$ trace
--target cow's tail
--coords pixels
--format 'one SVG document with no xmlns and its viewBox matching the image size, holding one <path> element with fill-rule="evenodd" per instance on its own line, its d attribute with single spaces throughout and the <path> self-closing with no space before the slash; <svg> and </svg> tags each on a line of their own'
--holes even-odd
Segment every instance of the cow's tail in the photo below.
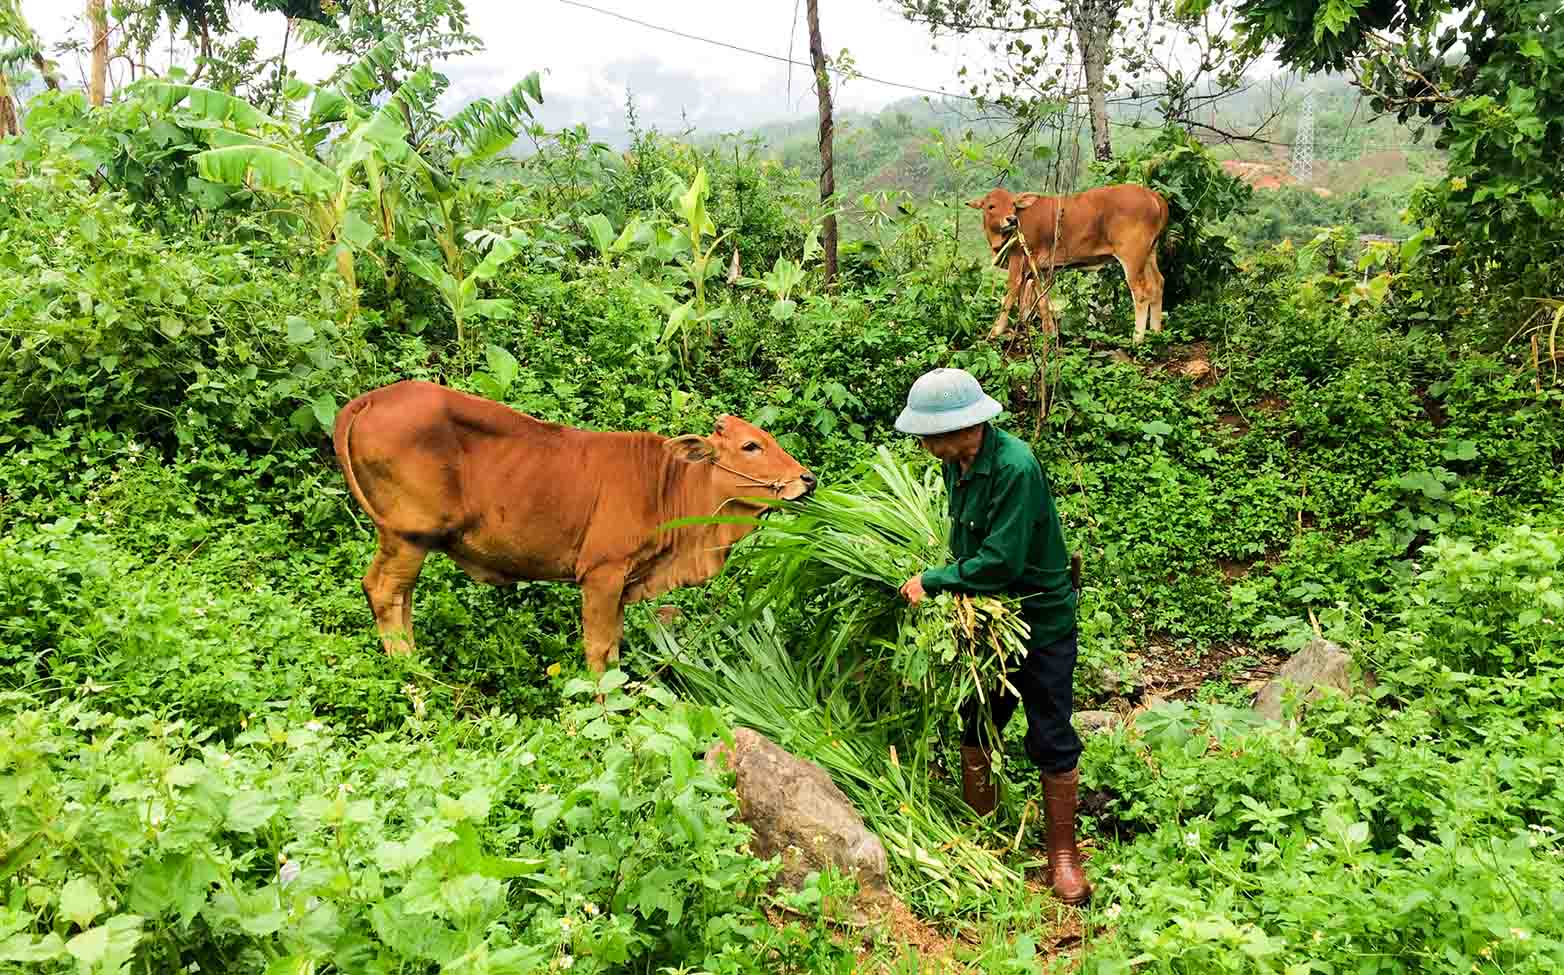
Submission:
<svg viewBox="0 0 1564 975">
<path fill-rule="evenodd" d="M 349 490 L 354 499 L 378 527 L 381 523 L 381 519 L 368 500 L 357 479 L 352 461 L 350 445 L 352 429 L 360 415 L 371 407 L 372 401 L 366 398 L 349 403 L 339 414 L 333 433 L 334 449 Z"/>
<path fill-rule="evenodd" d="M 1157 192 L 1155 195 L 1158 209 L 1160 213 L 1160 224 L 1161 228 L 1158 234 L 1159 239 L 1158 246 L 1161 253 L 1165 255 L 1172 253 L 1172 236 L 1169 232 L 1171 224 L 1171 209 L 1168 199 L 1163 193 Z"/>
</svg>

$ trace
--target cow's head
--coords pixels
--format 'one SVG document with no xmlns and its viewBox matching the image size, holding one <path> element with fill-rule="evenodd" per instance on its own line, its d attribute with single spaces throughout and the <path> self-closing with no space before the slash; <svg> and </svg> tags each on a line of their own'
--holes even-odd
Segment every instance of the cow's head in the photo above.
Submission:
<svg viewBox="0 0 1564 975">
<path fill-rule="evenodd" d="M 685 461 L 711 463 L 713 481 L 729 499 L 770 495 L 786 500 L 795 500 L 813 492 L 817 478 L 781 448 L 770 434 L 738 417 L 725 415 L 718 418 L 711 436 L 701 437 L 692 435 L 674 438 L 671 445 Z"/>
<path fill-rule="evenodd" d="M 966 206 L 979 210 L 982 216 L 984 229 L 992 249 L 996 250 L 1003 244 L 1005 237 L 1015 230 L 1019 221 L 1019 212 L 1025 209 L 1038 199 L 1038 195 L 1034 193 L 1013 194 L 1004 188 L 994 188 L 983 197 L 965 202 Z"/>
</svg>

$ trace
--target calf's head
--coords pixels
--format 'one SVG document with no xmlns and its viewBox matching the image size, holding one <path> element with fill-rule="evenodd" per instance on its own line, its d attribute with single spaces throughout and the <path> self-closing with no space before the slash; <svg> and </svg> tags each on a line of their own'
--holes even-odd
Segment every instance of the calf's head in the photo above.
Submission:
<svg viewBox="0 0 1564 975">
<path fill-rule="evenodd" d="M 983 227 L 992 248 L 996 250 L 1001 246 L 1006 236 L 1018 226 L 1019 212 L 1030 206 L 1039 197 L 1035 193 L 1013 194 L 1004 188 L 995 188 L 982 197 L 966 202 L 966 206 L 979 210 L 983 220 Z"/>
<path fill-rule="evenodd" d="M 796 500 L 812 492 L 817 484 L 817 478 L 781 448 L 770 434 L 738 417 L 724 415 L 718 418 L 711 435 L 704 437 L 692 435 L 674 438 L 670 443 L 683 459 L 693 462 L 707 462 L 713 466 L 713 481 L 728 499 L 771 496 L 786 500 Z"/>
</svg>

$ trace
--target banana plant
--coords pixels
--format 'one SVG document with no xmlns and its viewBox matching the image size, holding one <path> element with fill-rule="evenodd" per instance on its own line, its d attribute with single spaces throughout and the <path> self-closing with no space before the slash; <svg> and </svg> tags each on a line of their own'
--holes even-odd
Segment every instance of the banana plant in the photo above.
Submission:
<svg viewBox="0 0 1564 975">
<path fill-rule="evenodd" d="M 665 345 L 675 336 L 679 336 L 682 358 L 687 366 L 689 348 L 688 339 L 690 329 L 704 324 L 707 339 L 711 339 L 711 323 L 723 314 L 723 308 L 707 309 L 705 283 L 714 271 L 721 271 L 721 262 L 715 256 L 718 247 L 732 232 L 716 235 L 716 228 L 706 209 L 709 182 L 704 167 L 700 167 L 688 187 L 674 177 L 674 187 L 670 195 L 673 208 L 683 221 L 684 244 L 688 246 L 688 254 L 681 254 L 676 260 L 693 292 L 687 300 L 675 306 L 670 313 L 661 341 Z M 709 245 L 704 243 L 707 236 L 716 236 Z"/>
<path fill-rule="evenodd" d="M 478 98 L 449 118 L 439 123 L 431 134 L 431 141 L 443 142 L 444 165 L 437 165 L 421 155 L 414 157 L 420 193 L 432 206 L 438 218 L 426 221 L 441 252 L 446 272 L 457 282 L 467 278 L 461 241 L 478 237 L 487 240 L 490 235 L 482 230 L 475 211 L 482 208 L 481 195 L 473 194 L 464 173 L 502 153 L 513 144 L 533 115 L 529 101 L 540 105 L 543 100 L 538 72 L 530 73 L 498 99 Z M 416 267 L 414 272 L 428 280 Z"/>
<path fill-rule="evenodd" d="M 774 300 L 770 310 L 771 317 L 779 322 L 788 320 L 796 311 L 796 303 L 791 297 L 792 292 L 804 280 L 806 273 L 802 265 L 784 257 L 779 257 L 769 272 L 759 278 L 742 277 L 738 283 L 745 286 L 764 288 Z"/>
<path fill-rule="evenodd" d="M 647 226 L 639 215 L 632 217 L 616 237 L 609 218 L 599 212 L 584 217 L 583 221 L 602 260 L 606 263 L 611 263 L 614 257 L 628 253 L 630 249 L 646 232 Z"/>
<path fill-rule="evenodd" d="M 387 246 L 419 277 L 432 285 L 450 310 L 456 325 L 458 348 L 466 348 L 467 324 L 475 318 L 500 318 L 512 315 L 513 305 L 506 299 L 478 297 L 478 283 L 492 279 L 501 267 L 519 254 L 518 240 L 511 237 L 490 237 L 490 245 L 484 257 L 471 272 L 459 277 L 404 245 L 393 242 Z"/>
<path fill-rule="evenodd" d="M 290 200 L 313 231 L 327 259 L 333 263 L 347 290 L 350 318 L 356 313 L 358 288 L 354 266 L 355 252 L 368 249 L 377 237 L 389 241 L 395 236 L 394 174 L 415 156 L 408 142 L 401 101 L 429 88 L 432 77 L 426 69 L 415 74 L 378 110 L 367 114 L 352 101 L 353 85 L 367 82 L 374 64 L 394 56 L 399 42 L 393 37 L 366 54 L 345 81 L 347 91 L 319 88 L 294 80 L 285 87 L 282 119 L 273 116 L 234 96 L 197 86 L 149 80 L 141 88 L 159 110 L 176 114 L 181 125 L 201 132 L 211 147 L 193 157 L 201 178 Z M 286 116 L 297 110 L 303 122 L 294 122 Z M 325 139 L 341 129 L 327 148 Z"/>
</svg>

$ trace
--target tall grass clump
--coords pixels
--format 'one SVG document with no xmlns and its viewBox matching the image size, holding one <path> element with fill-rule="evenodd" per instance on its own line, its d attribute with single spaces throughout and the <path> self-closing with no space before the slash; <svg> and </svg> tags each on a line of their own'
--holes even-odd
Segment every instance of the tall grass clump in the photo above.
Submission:
<svg viewBox="0 0 1564 975">
<path fill-rule="evenodd" d="M 993 852 L 974 844 L 957 824 L 967 813 L 952 779 L 940 772 L 939 753 L 959 731 L 961 710 L 970 702 L 982 703 L 1003 680 L 1008 663 L 1025 653 L 1026 624 L 1005 599 L 942 592 L 910 607 L 897 590 L 918 571 L 950 562 L 948 502 L 937 466 L 917 474 L 882 447 L 861 477 L 787 505 L 735 552 L 729 564 L 743 593 L 737 609 L 708 629 L 683 633 L 653 629 L 661 657 L 688 696 L 733 708 L 735 720 L 827 770 L 886 845 L 898 890 L 915 901 L 950 908 L 971 894 L 1021 881 Z"/>
</svg>

